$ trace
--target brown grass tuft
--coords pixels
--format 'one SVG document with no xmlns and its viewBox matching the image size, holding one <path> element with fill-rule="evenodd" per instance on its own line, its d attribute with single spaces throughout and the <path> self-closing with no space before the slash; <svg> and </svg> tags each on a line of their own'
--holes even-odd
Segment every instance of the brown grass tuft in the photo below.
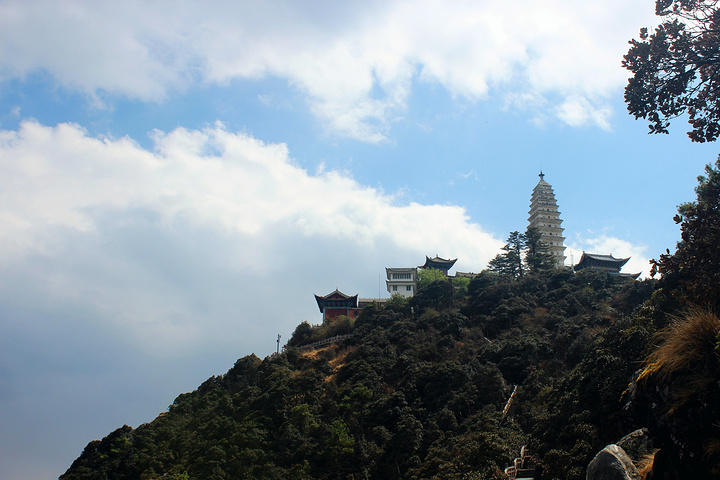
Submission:
<svg viewBox="0 0 720 480">
<path fill-rule="evenodd" d="M 720 331 L 720 319 L 710 312 L 697 310 L 693 310 L 682 316 L 674 318 L 669 326 L 657 333 L 658 344 L 657 348 L 649 354 L 645 362 L 645 368 L 637 380 L 642 380 L 650 376 L 656 376 L 660 379 L 665 379 L 677 372 L 692 372 L 696 375 L 703 376 L 711 375 L 718 364 L 718 354 L 715 350 L 718 332 Z"/>
<path fill-rule="evenodd" d="M 329 364 L 335 374 L 345 363 L 345 360 L 348 354 L 356 350 L 357 348 L 356 346 L 352 346 L 346 348 L 342 351 L 338 353 L 338 354 L 334 359 L 329 362 Z"/>
<path fill-rule="evenodd" d="M 650 453 L 645 455 L 639 459 L 636 465 L 641 479 L 646 479 L 648 474 L 651 472 L 653 467 L 655 454 L 659 451 L 657 449 Z"/>
</svg>

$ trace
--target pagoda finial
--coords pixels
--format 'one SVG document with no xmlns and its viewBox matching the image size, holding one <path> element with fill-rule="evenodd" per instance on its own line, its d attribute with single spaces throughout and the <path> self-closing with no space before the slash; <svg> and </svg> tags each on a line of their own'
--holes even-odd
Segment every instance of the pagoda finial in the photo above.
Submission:
<svg viewBox="0 0 720 480">
<path fill-rule="evenodd" d="M 545 176 L 543 172 L 542 171 L 541 169 L 539 176 L 541 180 L 544 180 L 544 176 Z"/>
</svg>

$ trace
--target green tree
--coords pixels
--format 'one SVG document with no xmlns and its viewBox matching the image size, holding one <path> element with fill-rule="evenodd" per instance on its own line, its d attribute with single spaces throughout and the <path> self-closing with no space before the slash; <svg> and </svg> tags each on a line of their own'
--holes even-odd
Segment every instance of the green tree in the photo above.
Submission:
<svg viewBox="0 0 720 480">
<path fill-rule="evenodd" d="M 516 278 L 521 277 L 524 272 L 522 257 L 525 246 L 525 235 L 517 231 L 510 232 L 506 245 L 501 248 L 505 253 L 499 254 L 488 263 L 488 269 L 499 274 Z"/>
<path fill-rule="evenodd" d="M 427 308 L 432 308 L 439 311 L 448 308 L 452 306 L 455 293 L 454 287 L 449 279 L 443 276 L 441 280 L 434 281 L 423 288 L 419 288 L 417 294 L 410 299 L 410 305 L 417 309 L 417 313 L 423 313 Z"/>
<path fill-rule="evenodd" d="M 311 342 L 312 337 L 313 333 L 313 329 L 307 321 L 302 321 L 296 328 L 288 342 L 288 346 L 295 347 L 303 345 Z"/>
<path fill-rule="evenodd" d="M 442 271 L 437 269 L 426 268 L 422 268 L 418 270 L 418 289 L 424 288 L 436 281 L 443 281 L 447 279 L 446 275 Z"/>
<path fill-rule="evenodd" d="M 399 313 L 410 313 L 409 298 L 396 293 L 391 296 L 383 305 L 383 309 L 387 311 L 391 311 Z"/>
<path fill-rule="evenodd" d="M 350 433 L 348 427 L 342 419 L 335 419 L 328 427 L 328 435 L 326 439 L 326 451 L 333 455 L 337 455 L 341 453 L 352 453 L 353 451 L 354 439 Z"/>
<path fill-rule="evenodd" d="M 696 201 L 682 204 L 678 207 L 678 213 L 673 220 L 681 226 L 681 240 L 677 244 L 676 253 L 670 254 L 669 250 L 657 260 L 651 260 L 651 275 L 661 273 L 660 287 L 681 303 L 716 308 L 720 305 L 720 157 L 713 168 L 709 163 L 705 169 L 707 175 L 698 177 L 699 184 L 695 189 L 697 196 Z"/>
<path fill-rule="evenodd" d="M 468 277 L 462 277 L 456 276 L 452 278 L 452 283 L 456 291 L 459 296 L 464 297 L 467 295 L 470 282 L 471 279 Z"/>
<path fill-rule="evenodd" d="M 548 246 L 542 239 L 542 233 L 535 227 L 528 227 L 524 235 L 525 249 L 525 253 L 524 258 L 527 269 L 532 272 L 547 271 L 555 266 L 555 260 L 549 250 Z"/>
<path fill-rule="evenodd" d="M 637 118 L 648 120 L 650 133 L 667 133 L 670 120 L 687 113 L 691 129 L 688 134 L 691 140 L 697 142 L 715 141 L 720 133 L 720 13 L 716 0 L 656 0 L 656 14 L 665 20 L 649 35 L 647 28 L 641 28 L 639 40 L 634 39 L 629 42 L 631 46 L 623 61 L 623 66 L 633 74 L 625 90 L 625 100 L 629 112 Z"/>
</svg>

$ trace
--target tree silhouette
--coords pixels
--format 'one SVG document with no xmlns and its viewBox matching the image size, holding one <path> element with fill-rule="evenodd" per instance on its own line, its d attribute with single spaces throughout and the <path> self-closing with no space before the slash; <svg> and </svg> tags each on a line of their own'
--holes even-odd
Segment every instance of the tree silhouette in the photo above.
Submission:
<svg viewBox="0 0 720 480">
<path fill-rule="evenodd" d="M 716 0 L 656 0 L 656 14 L 664 18 L 663 23 L 650 35 L 646 27 L 641 29 L 639 40 L 634 39 L 629 42 L 631 46 L 622 63 L 633 75 L 625 89 L 625 100 L 629 112 L 637 118 L 648 119 L 650 133 L 668 133 L 668 127 L 671 120 L 684 114 L 688 114 L 688 120 L 692 128 L 687 134 L 693 142 L 715 141 L 720 133 L 720 14 Z"/>
</svg>

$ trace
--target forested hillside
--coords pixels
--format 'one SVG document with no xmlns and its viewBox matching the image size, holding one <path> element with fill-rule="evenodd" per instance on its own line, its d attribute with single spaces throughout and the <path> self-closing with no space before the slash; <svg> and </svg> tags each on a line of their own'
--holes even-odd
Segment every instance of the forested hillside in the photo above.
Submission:
<svg viewBox="0 0 720 480">
<path fill-rule="evenodd" d="M 599 450 L 636 429 L 645 428 L 648 479 L 717 478 L 720 474 L 720 321 L 712 312 L 718 309 L 720 286 L 715 280 L 720 262 L 720 161 L 699 178 L 696 201 L 681 205 L 675 219 L 683 233 L 676 250 L 652 262 L 662 279 L 635 281 L 586 270 L 530 269 L 520 276 L 484 271 L 465 286 L 441 279 L 425 284 L 411 300 L 395 297 L 383 305 L 367 306 L 356 320 L 342 317 L 321 326 L 299 324 L 285 352 L 262 360 L 253 355 L 242 358 L 225 374 L 208 379 L 194 392 L 180 395 L 156 420 L 135 429 L 125 426 L 88 446 L 61 479 L 481 479 L 506 478 L 503 472 L 525 444 L 536 457 L 543 479 L 583 479 L 589 462 Z M 317 341 L 341 335 L 349 335 L 319 348 L 303 348 Z M 505 408 L 516 385 L 517 389 L 511 406 Z"/>
<path fill-rule="evenodd" d="M 195 478 L 199 479 L 262 478 L 465 478 L 502 478 L 501 472 L 527 443 L 543 462 L 547 478 L 579 478 L 597 450 L 623 436 L 629 427 L 623 424 L 621 396 L 639 365 L 655 327 L 632 316 L 633 310 L 651 295 L 654 281 L 618 280 L 604 273 L 555 271 L 512 279 L 485 272 L 471 282 L 466 292 L 457 291 L 449 281 L 435 281 L 410 300 L 394 298 L 385 305 L 367 307 L 353 324 L 347 317 L 319 327 L 300 324 L 286 353 L 261 360 L 254 356 L 243 357 L 224 375 L 210 378 L 194 392 L 180 395 L 169 409 L 148 425 L 120 428 L 101 441 L 92 441 L 62 479 Z M 343 333 L 353 333 L 352 337 L 318 350 L 300 350 L 303 344 Z M 510 417 L 504 418 L 501 413 L 515 385 L 520 385 Z"/>
</svg>

